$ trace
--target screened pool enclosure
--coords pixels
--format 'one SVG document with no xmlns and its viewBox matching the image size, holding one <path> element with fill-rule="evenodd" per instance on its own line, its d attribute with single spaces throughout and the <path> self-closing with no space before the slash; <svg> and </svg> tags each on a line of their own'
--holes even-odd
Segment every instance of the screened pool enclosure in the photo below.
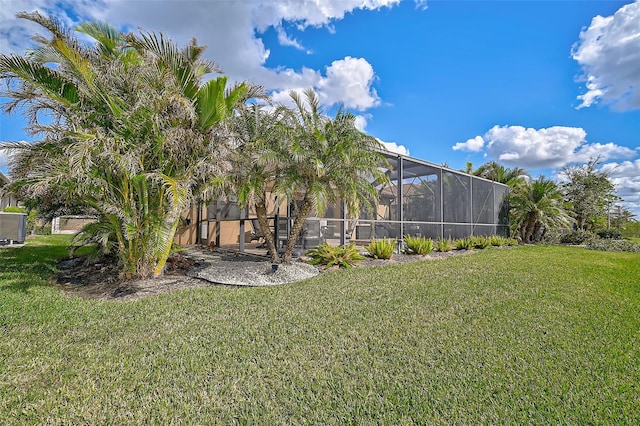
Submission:
<svg viewBox="0 0 640 426">
<path fill-rule="evenodd" d="M 419 235 L 433 239 L 449 237 L 453 239 L 476 235 L 509 235 L 509 223 L 507 199 L 508 189 L 505 185 L 394 153 L 384 153 L 392 168 L 386 170 L 390 183 L 376 186 L 379 199 L 370 211 L 363 211 L 358 219 L 348 218 L 343 205 L 330 205 L 322 215 L 308 218 L 303 233 L 297 242 L 300 249 L 305 250 L 325 242 L 336 245 L 353 241 L 360 245 L 366 245 L 372 238 L 393 238 L 401 241 L 404 235 Z M 257 223 L 255 212 L 241 208 L 232 200 L 220 200 L 193 212 L 186 222 L 195 226 L 186 226 L 178 237 L 178 242 L 207 244 L 239 251 L 265 250 L 262 230 Z M 297 204 L 273 197 L 269 204 L 270 225 L 280 248 L 286 245 Z"/>
</svg>

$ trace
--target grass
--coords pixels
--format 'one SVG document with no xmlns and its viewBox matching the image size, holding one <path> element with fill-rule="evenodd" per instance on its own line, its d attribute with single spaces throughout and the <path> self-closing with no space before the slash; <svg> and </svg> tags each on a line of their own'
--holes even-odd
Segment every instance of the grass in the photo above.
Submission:
<svg viewBox="0 0 640 426">
<path fill-rule="evenodd" d="M 128 302 L 89 301 L 66 296 L 48 284 L 54 258 L 67 254 L 59 245 L 65 238 L 46 237 L 31 241 L 22 249 L 0 249 L 0 417 L 10 424 L 255 423 L 266 424 L 466 424 L 491 423 L 632 424 L 640 417 L 640 254 L 589 251 L 570 247 L 520 247 L 507 250 L 487 249 L 471 255 L 378 268 L 357 268 L 328 273 L 307 281 L 279 287 L 232 289 L 214 287 L 159 295 Z"/>
</svg>

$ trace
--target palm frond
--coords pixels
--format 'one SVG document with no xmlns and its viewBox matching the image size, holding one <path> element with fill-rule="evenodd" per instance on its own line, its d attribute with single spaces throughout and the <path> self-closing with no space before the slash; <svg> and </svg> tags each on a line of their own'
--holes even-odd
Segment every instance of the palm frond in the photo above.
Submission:
<svg viewBox="0 0 640 426">
<path fill-rule="evenodd" d="M 74 82 L 66 78 L 62 73 L 38 63 L 29 61 L 22 57 L 17 55 L 0 55 L 0 79 L 20 79 L 43 91 L 49 98 L 57 102 L 66 106 L 74 104 L 80 100 L 78 90 Z"/>
<path fill-rule="evenodd" d="M 80 23 L 75 29 L 79 32 L 88 35 L 97 41 L 97 49 L 105 56 L 116 56 L 124 45 L 124 34 L 106 22 L 94 21 Z"/>
</svg>

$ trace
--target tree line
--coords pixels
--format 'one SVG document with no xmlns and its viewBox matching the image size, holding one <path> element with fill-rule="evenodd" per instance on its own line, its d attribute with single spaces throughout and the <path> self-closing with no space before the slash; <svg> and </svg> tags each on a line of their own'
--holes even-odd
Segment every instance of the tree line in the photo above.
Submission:
<svg viewBox="0 0 640 426">
<path fill-rule="evenodd" d="M 564 167 L 561 171 L 557 182 L 542 176 L 532 179 L 526 170 L 519 168 L 507 168 L 495 162 L 489 162 L 474 170 L 472 164 L 468 162 L 466 171 L 475 175 L 506 184 L 511 188 L 509 197 L 511 230 L 514 237 L 525 243 L 540 242 L 552 232 L 578 230 L 593 233 L 605 229 L 621 229 L 634 221 L 635 214 L 618 203 L 622 200 L 615 193 L 615 187 L 611 181 L 609 173 L 598 168 L 601 161 L 597 158 L 589 160 L 585 165 Z"/>
</svg>

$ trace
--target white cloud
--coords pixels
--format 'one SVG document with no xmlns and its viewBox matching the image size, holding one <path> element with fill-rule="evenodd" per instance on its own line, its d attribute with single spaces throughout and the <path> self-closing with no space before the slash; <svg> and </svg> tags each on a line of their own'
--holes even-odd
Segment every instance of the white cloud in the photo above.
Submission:
<svg viewBox="0 0 640 426">
<path fill-rule="evenodd" d="M 276 31 L 278 38 L 279 43 L 284 46 L 290 46 L 295 48 L 299 50 L 306 50 L 297 40 L 290 38 L 283 28 L 280 26 L 276 26 Z M 307 51 L 308 54 L 312 52 Z"/>
<path fill-rule="evenodd" d="M 398 145 L 397 143 L 393 142 L 385 142 L 379 139 L 378 140 L 383 146 L 387 151 L 403 155 L 409 156 L 409 150 L 403 145 Z"/>
<path fill-rule="evenodd" d="M 55 15 L 63 24 L 71 26 L 74 24 L 74 18 L 67 12 L 73 10 L 75 16 L 87 17 L 90 11 L 101 9 L 105 3 L 101 0 L 61 0 L 54 2 L 47 0 L 2 0 L 0 10 L 0 52 L 5 53 L 16 53 L 21 54 L 31 46 L 31 38 L 37 30 L 42 32 L 41 27 L 27 20 L 15 18 L 16 13 L 38 11 L 45 15 Z"/>
<path fill-rule="evenodd" d="M 604 161 L 611 159 L 618 159 L 631 158 L 637 155 L 636 151 L 627 147 L 616 145 L 612 142 L 605 144 L 596 143 L 583 145 L 575 154 L 571 162 L 586 162 L 590 159 L 599 157 Z"/>
<path fill-rule="evenodd" d="M 348 108 L 353 108 L 362 111 L 379 104 L 380 100 L 374 88 L 371 87 L 375 77 L 372 66 L 364 59 L 347 57 L 345 59 L 334 61 L 326 70 L 326 76 L 309 69 L 302 70 L 308 80 L 315 80 L 313 85 L 322 104 L 328 106 L 340 104 Z M 288 93 L 293 90 L 301 93 L 308 85 L 291 87 L 284 90 L 277 90 L 270 93 L 274 101 L 287 105 L 292 104 Z"/>
<path fill-rule="evenodd" d="M 289 107 L 293 107 L 294 103 L 290 95 L 291 92 L 296 92 L 303 101 L 305 100 L 304 92 L 304 88 L 298 88 L 293 88 L 286 90 L 274 91 L 270 94 L 272 99 L 275 104 L 281 104 Z M 305 101 L 305 106 L 307 105 Z"/>
<path fill-rule="evenodd" d="M 480 152 L 484 146 L 485 142 L 481 136 L 477 136 L 474 138 L 470 139 L 463 143 L 461 142 L 456 143 L 452 148 L 455 151 L 459 150 L 473 152 Z"/>
<path fill-rule="evenodd" d="M 372 66 L 363 58 L 353 58 L 348 56 L 343 59 L 334 61 L 326 70 L 326 77 L 321 78 L 317 84 L 318 93 L 322 102 L 328 105 L 341 104 L 348 108 L 355 108 L 359 110 L 364 110 L 375 106 L 379 104 L 380 100 L 374 88 L 371 87 L 374 80 L 375 76 Z"/>
<path fill-rule="evenodd" d="M 484 146 L 488 156 L 509 165 L 525 168 L 555 168 L 564 166 L 568 164 L 586 162 L 590 159 L 599 157 L 603 162 L 612 159 L 624 159 L 636 157 L 637 152 L 632 149 L 612 143 L 586 143 L 586 132 L 581 128 L 557 126 L 539 129 L 527 128 L 520 126 L 495 126 L 482 137 L 478 135 L 464 143 L 458 143 L 453 146 L 453 150 L 464 150 L 474 152 L 480 152 Z"/>
<path fill-rule="evenodd" d="M 623 205 L 640 216 L 640 158 L 633 161 L 626 161 L 619 163 L 614 162 L 605 164 L 602 167 L 603 170 L 609 173 L 612 183 L 615 185 L 617 194 L 624 199 Z"/>
<path fill-rule="evenodd" d="M 205 57 L 216 62 L 233 80 L 248 80 L 261 85 L 274 92 L 286 92 L 292 88 L 314 87 L 325 105 L 343 104 L 347 108 L 363 110 L 379 105 L 380 100 L 374 88 L 375 73 L 370 63 L 364 58 L 347 57 L 335 60 L 322 71 L 305 67 L 296 70 L 284 67 L 269 68 L 265 64 L 271 53 L 259 35 L 270 28 L 275 28 L 281 44 L 305 49 L 298 41 L 289 37 L 284 30 L 285 24 L 294 25 L 301 31 L 308 27 L 329 27 L 332 23 L 357 9 L 375 10 L 397 4 L 401 0 L 318 0 L 310 2 L 296 0 L 212 1 L 187 0 L 183 1 L 144 1 L 132 2 L 128 0 L 63 0 L 53 3 L 46 0 L 16 0 L 3 3 L 0 13 L 0 39 L 3 53 L 22 53 L 29 44 L 29 36 L 33 34 L 33 29 L 27 21 L 15 19 L 15 12 L 37 10 L 58 16 L 64 23 L 72 24 L 70 9 L 77 20 L 95 19 L 103 20 L 131 31 L 141 28 L 151 31 L 163 32 L 182 45 L 195 36 L 200 44 L 207 46 Z"/>
<path fill-rule="evenodd" d="M 589 27 L 580 32 L 580 41 L 573 46 L 572 56 L 581 66 L 584 74 L 583 79 L 586 83 L 587 92 L 577 97 L 582 101 L 578 108 L 588 107 L 600 101 L 621 110 L 628 110 L 640 108 L 640 0 L 623 6 L 612 16 L 605 17 L 599 16 L 594 17 Z"/>
<path fill-rule="evenodd" d="M 370 116 L 366 115 L 356 115 L 355 120 L 355 127 L 362 132 L 366 132 L 365 131 L 367 125 L 367 121 Z"/>
<path fill-rule="evenodd" d="M 483 136 L 487 143 L 487 152 L 490 156 L 506 163 L 525 168 L 559 167 L 570 162 L 570 158 L 585 141 L 587 133 L 581 128 L 577 128 L 556 126 L 537 130 L 532 128 L 526 128 L 519 126 L 495 126 Z"/>
<path fill-rule="evenodd" d="M 347 58 L 337 60 L 325 70 L 326 76 L 319 70 L 303 67 L 298 70 L 284 67 L 270 68 L 264 65 L 270 54 L 259 34 L 271 27 L 282 30 L 284 22 L 294 24 L 301 30 L 309 26 L 325 26 L 356 9 L 376 9 L 396 3 L 396 1 L 378 0 L 349 0 L 302 2 L 295 0 L 283 0 L 275 2 L 270 0 L 259 0 L 247 2 L 223 1 L 137 2 L 124 0 L 108 0 L 107 6 L 98 18 L 117 23 L 132 23 L 146 29 L 165 32 L 179 43 L 185 43 L 194 35 L 200 43 L 207 46 L 205 56 L 218 64 L 231 79 L 252 81 L 274 91 L 287 91 L 294 88 L 312 87 L 326 95 L 321 100 L 329 104 L 352 101 L 341 96 L 335 96 L 331 89 L 345 81 L 340 64 L 352 62 Z M 355 74 L 350 81 L 355 89 L 359 86 L 370 88 L 372 77 L 363 72 Z M 371 101 L 360 93 L 352 96 L 355 100 L 348 107 L 360 108 L 372 105 Z M 301 44 L 290 38 L 282 31 L 279 42 L 303 49 Z M 359 64 L 364 69 L 369 64 L 363 59 L 366 64 Z M 354 81 L 361 76 L 365 81 Z"/>
</svg>

